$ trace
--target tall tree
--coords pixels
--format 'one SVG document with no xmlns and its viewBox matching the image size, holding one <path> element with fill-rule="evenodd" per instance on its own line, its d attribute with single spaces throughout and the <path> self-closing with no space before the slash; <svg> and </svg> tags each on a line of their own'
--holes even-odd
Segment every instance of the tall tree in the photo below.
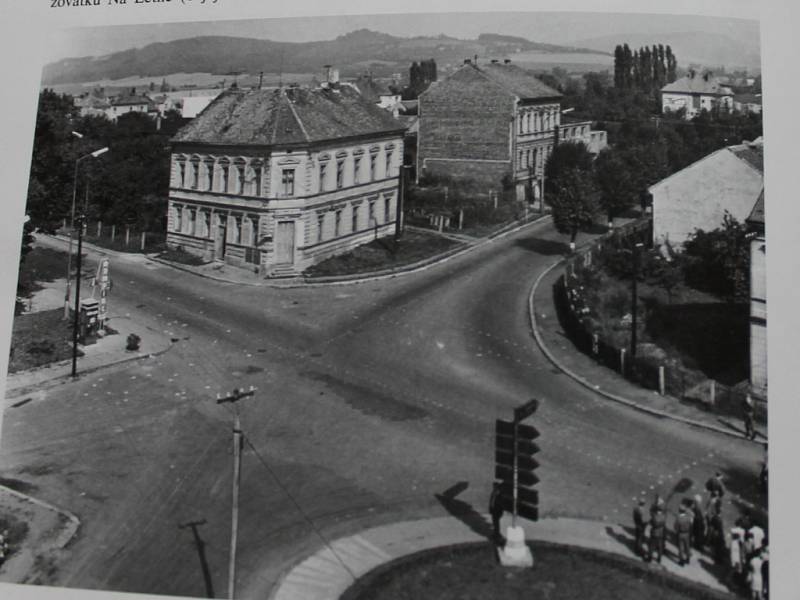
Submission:
<svg viewBox="0 0 800 600">
<path fill-rule="evenodd" d="M 571 170 L 578 170 L 585 173 L 591 173 L 593 158 L 583 143 L 570 141 L 557 144 L 554 148 L 545 166 L 545 178 L 547 190 L 550 194 L 556 193 L 568 177 Z"/>
<path fill-rule="evenodd" d="M 641 188 L 640 178 L 639 174 L 634 172 L 625 151 L 610 146 L 600 152 L 594 164 L 595 179 L 599 193 L 599 201 L 607 216 L 609 229 L 613 227 L 614 218 L 621 212 L 634 204 L 638 199 Z"/>
<path fill-rule="evenodd" d="M 624 78 L 623 74 L 624 64 L 624 54 L 622 45 L 618 44 L 615 48 L 614 53 L 614 87 L 621 90 L 624 86 Z"/>
<path fill-rule="evenodd" d="M 579 231 L 592 225 L 598 210 L 596 194 L 591 175 L 587 172 L 576 168 L 572 168 L 567 170 L 555 196 L 550 198 L 553 221 L 558 232 L 569 235 L 570 243 L 570 251 L 575 251 L 575 240 Z"/>
<path fill-rule="evenodd" d="M 666 49 L 667 73 L 667 83 L 673 83 L 677 78 L 677 60 L 675 56 L 672 51 L 671 47 L 667 44 Z"/>
</svg>

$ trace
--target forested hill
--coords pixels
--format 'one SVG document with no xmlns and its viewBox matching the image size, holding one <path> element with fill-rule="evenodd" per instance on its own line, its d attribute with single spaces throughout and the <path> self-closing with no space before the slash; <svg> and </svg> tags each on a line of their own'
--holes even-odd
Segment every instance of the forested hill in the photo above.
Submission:
<svg viewBox="0 0 800 600">
<path fill-rule="evenodd" d="M 498 58 L 526 51 L 609 54 L 604 52 L 536 43 L 523 38 L 484 33 L 476 40 L 463 40 L 445 36 L 407 38 L 361 29 L 332 40 L 296 43 L 247 38 L 215 36 L 196 37 L 149 45 L 100 57 L 68 58 L 46 65 L 43 72 L 43 84 L 49 85 L 124 78 L 131 76 L 162 76 L 182 72 L 197 72 L 225 74 L 235 71 L 251 73 L 265 72 L 304 73 L 318 72 L 323 64 L 332 64 L 340 68 L 343 75 L 355 75 L 367 68 L 387 74 L 401 69 L 404 73 L 412 61 L 433 58 L 439 65 L 460 63 L 465 57 Z"/>
</svg>

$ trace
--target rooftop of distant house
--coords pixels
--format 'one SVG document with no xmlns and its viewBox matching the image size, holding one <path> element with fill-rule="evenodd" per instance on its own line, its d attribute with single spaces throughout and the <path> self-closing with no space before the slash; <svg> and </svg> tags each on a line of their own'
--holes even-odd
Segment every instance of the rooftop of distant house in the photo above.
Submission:
<svg viewBox="0 0 800 600">
<path fill-rule="evenodd" d="M 153 101 L 147 96 L 143 94 L 138 94 L 134 93 L 122 94 L 113 99 L 111 103 L 114 106 L 121 106 L 145 104 L 152 105 Z"/>
<path fill-rule="evenodd" d="M 179 131 L 172 139 L 176 142 L 268 146 L 297 145 L 351 137 L 403 132 L 404 125 L 393 118 L 391 114 L 366 100 L 353 87 L 336 85 L 322 88 L 285 87 L 277 89 L 247 90 L 229 89 L 219 96 L 190 123 Z"/>
<path fill-rule="evenodd" d="M 714 95 L 722 96 L 725 95 L 733 95 L 732 90 L 728 87 L 723 85 L 709 72 L 701 74 L 691 70 L 690 73 L 661 88 L 661 92 L 676 93 Z"/>
<path fill-rule="evenodd" d="M 379 102 L 381 97 L 398 95 L 390 89 L 388 85 L 373 78 L 372 74 L 366 74 L 358 77 L 354 83 L 363 97 L 371 102 Z"/>
<path fill-rule="evenodd" d="M 529 71 L 514 64 L 507 58 L 503 61 L 495 60 L 477 64 L 468 58 L 463 65 L 447 78 L 457 81 L 466 74 L 478 74 L 493 82 L 506 91 L 524 100 L 557 99 L 562 97 L 561 93 L 545 84 Z"/>
</svg>

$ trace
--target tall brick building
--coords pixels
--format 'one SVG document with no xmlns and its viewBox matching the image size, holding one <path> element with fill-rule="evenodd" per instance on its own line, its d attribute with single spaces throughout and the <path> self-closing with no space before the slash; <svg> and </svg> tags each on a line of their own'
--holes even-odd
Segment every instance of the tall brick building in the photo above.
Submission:
<svg viewBox="0 0 800 600">
<path fill-rule="evenodd" d="M 513 178 L 519 199 L 533 200 L 540 197 L 545 163 L 555 144 L 560 120 L 560 93 L 544 84 L 531 74 L 506 60 L 477 65 L 469 61 L 444 80 L 432 84 L 419 98 L 419 125 L 417 175 L 442 175 L 464 179 L 472 179 L 483 184 L 498 186 L 506 175 Z"/>
</svg>

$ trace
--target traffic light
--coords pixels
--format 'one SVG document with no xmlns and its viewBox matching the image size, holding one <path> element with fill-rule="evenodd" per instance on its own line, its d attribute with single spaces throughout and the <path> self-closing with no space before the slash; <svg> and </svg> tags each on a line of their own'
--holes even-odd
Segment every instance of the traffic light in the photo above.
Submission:
<svg viewBox="0 0 800 600">
<path fill-rule="evenodd" d="M 534 441 L 539 435 L 537 428 L 518 422 L 534 413 L 538 407 L 538 402 L 533 400 L 525 405 L 515 410 L 515 420 L 511 421 L 496 420 L 495 478 L 500 480 L 500 503 L 504 510 L 535 521 L 538 520 L 538 491 L 532 488 L 540 479 L 534 472 L 540 466 L 533 456 L 540 450 Z M 514 500 L 515 482 L 516 484 L 516 507 Z"/>
</svg>

